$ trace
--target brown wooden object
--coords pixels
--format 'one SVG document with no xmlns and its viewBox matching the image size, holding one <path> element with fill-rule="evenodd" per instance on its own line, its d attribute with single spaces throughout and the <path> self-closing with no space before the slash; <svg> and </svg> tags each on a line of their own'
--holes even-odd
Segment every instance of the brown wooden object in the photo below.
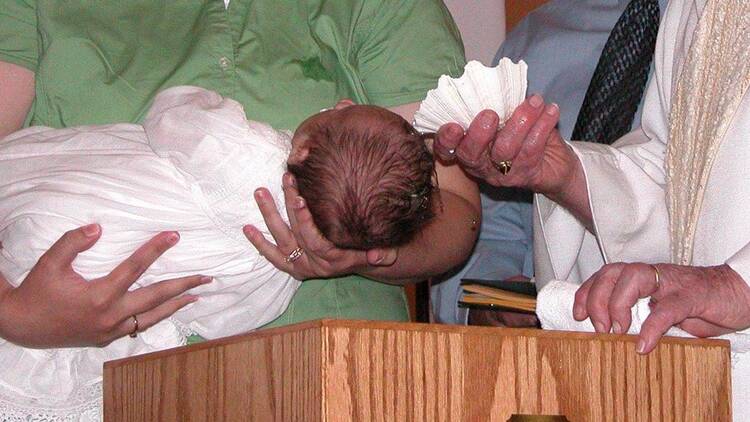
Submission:
<svg viewBox="0 0 750 422">
<path fill-rule="evenodd" d="M 635 337 L 495 328 L 353 321 L 322 320 L 253 333 L 106 363 L 104 370 L 104 408 L 106 421 L 420 421 L 507 421 L 513 414 L 560 415 L 572 421 L 731 421 L 730 358 L 728 341 L 665 338 L 654 352 L 644 357 L 635 354 Z"/>
</svg>

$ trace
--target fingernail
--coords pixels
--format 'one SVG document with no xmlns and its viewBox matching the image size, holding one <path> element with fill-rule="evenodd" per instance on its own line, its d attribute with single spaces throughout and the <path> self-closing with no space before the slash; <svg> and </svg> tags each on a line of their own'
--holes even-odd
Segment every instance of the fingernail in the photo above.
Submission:
<svg viewBox="0 0 750 422">
<path fill-rule="evenodd" d="M 546 108 L 546 114 L 552 116 L 556 115 L 559 109 L 559 107 L 557 104 L 553 103 Z"/>
<path fill-rule="evenodd" d="M 298 196 L 295 200 L 294 205 L 296 209 L 301 209 L 305 207 L 305 203 L 304 199 L 300 196 Z"/>
<path fill-rule="evenodd" d="M 595 326 L 596 331 L 599 333 L 605 333 L 604 325 L 601 323 L 598 322 L 594 324 Z"/>
<path fill-rule="evenodd" d="M 385 257 L 383 254 L 379 254 L 374 262 L 375 265 L 382 263 Z"/>
<path fill-rule="evenodd" d="M 494 129 L 497 127 L 497 123 L 492 113 L 486 112 L 482 115 L 480 122 L 480 126 L 484 129 Z"/>
<path fill-rule="evenodd" d="M 92 237 L 98 234 L 100 230 L 100 226 L 97 224 L 90 224 L 83 227 L 82 230 L 85 236 L 90 237 Z"/>
<path fill-rule="evenodd" d="M 451 126 L 448 128 L 448 132 L 451 137 L 461 137 L 464 135 L 464 131 L 459 127 L 455 126 Z"/>
<path fill-rule="evenodd" d="M 543 100 L 541 96 L 537 94 L 535 94 L 529 99 L 529 103 L 532 107 L 537 108 L 541 106 L 543 104 Z"/>
<path fill-rule="evenodd" d="M 190 296 L 189 303 L 193 303 L 199 300 L 199 296 L 192 296 L 191 298 Z"/>
<path fill-rule="evenodd" d="M 619 322 L 615 321 L 614 323 L 613 321 L 613 332 L 617 334 L 622 334 L 622 328 Z"/>
<path fill-rule="evenodd" d="M 254 196 L 259 199 L 262 198 L 262 190 L 259 188 L 254 191 Z"/>
<path fill-rule="evenodd" d="M 200 279 L 200 283 L 203 284 L 205 284 L 210 283 L 213 279 L 212 277 L 206 276 L 202 276 Z"/>
<path fill-rule="evenodd" d="M 179 241 L 180 237 L 178 233 L 176 232 L 170 232 L 167 237 L 167 241 L 170 245 L 174 245 L 175 244 Z"/>
<path fill-rule="evenodd" d="M 243 231 L 247 236 L 251 236 L 252 235 L 257 231 L 255 227 L 251 225 L 247 225 L 243 227 Z"/>
<path fill-rule="evenodd" d="M 640 339 L 638 343 L 636 349 L 638 354 L 643 354 L 645 351 L 646 346 L 645 341 L 641 340 Z"/>
<path fill-rule="evenodd" d="M 583 318 L 583 309 L 579 306 L 575 306 L 573 311 L 573 315 L 575 319 L 580 320 Z"/>
</svg>

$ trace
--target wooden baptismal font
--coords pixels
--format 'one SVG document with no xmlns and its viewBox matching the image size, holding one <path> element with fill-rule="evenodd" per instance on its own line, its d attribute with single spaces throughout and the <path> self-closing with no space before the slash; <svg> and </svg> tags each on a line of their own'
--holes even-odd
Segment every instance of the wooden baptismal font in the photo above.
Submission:
<svg viewBox="0 0 750 422">
<path fill-rule="evenodd" d="M 321 320 L 237 336 L 106 363 L 104 370 L 104 408 L 106 421 L 446 421 L 568 420 L 579 421 L 731 421 L 730 349 L 727 341 L 665 338 L 655 351 L 644 357 L 635 353 L 636 337 L 534 330 L 337 320 Z"/>
</svg>

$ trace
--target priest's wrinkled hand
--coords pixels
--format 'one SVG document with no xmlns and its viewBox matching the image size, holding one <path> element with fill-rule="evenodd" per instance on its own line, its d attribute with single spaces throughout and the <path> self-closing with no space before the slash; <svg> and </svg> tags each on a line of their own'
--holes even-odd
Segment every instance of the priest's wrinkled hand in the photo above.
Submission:
<svg viewBox="0 0 750 422">
<path fill-rule="evenodd" d="M 647 353 L 654 349 L 659 340 L 671 327 L 676 326 L 698 337 L 710 337 L 750 328 L 750 286 L 728 265 L 704 267 L 663 264 L 652 265 L 640 263 L 606 265 L 585 282 L 576 294 L 573 315 L 579 321 L 590 318 L 597 332 L 626 333 L 631 323 L 631 309 L 640 298 L 650 297 L 651 312 L 642 325 L 637 348 L 639 353 Z"/>
<path fill-rule="evenodd" d="M 313 221 L 313 217 L 297 189 L 293 176 L 287 172 L 282 180 L 289 226 L 282 218 L 269 191 L 264 188 L 256 189 L 255 198 L 267 226 L 275 242 L 269 240 L 254 226 L 248 225 L 243 228 L 245 236 L 259 252 L 277 268 L 291 275 L 299 281 L 314 278 L 325 278 L 356 273 L 370 266 L 390 266 L 397 260 L 397 249 L 376 249 L 365 251 L 340 249 L 324 237 Z"/>
<path fill-rule="evenodd" d="M 132 316 L 137 315 L 139 332 L 146 329 L 198 298 L 192 295 L 182 295 L 188 290 L 211 281 L 209 277 L 195 276 L 162 281 L 130 291 L 128 289 L 156 259 L 178 242 L 179 236 L 174 232 L 161 233 L 142 246 L 107 275 L 99 279 L 87 280 L 73 270 L 72 264 L 78 254 L 91 248 L 101 236 L 101 227 L 93 224 L 66 233 L 40 258 L 21 285 L 14 288 L 0 275 L 0 337 L 22 346 L 38 348 L 58 347 L 103 346 L 120 337 L 134 332 L 135 324 Z"/>
<path fill-rule="evenodd" d="M 485 110 L 479 113 L 465 132 L 457 123 L 444 124 L 437 133 L 434 148 L 436 155 L 445 162 L 457 161 L 467 173 L 495 186 L 509 186 L 526 188 L 540 193 L 553 195 L 563 189 L 563 185 L 572 178 L 578 163 L 578 159 L 569 147 L 565 144 L 556 128 L 560 115 L 559 107 L 554 104 L 545 104 L 541 95 L 535 94 L 521 104 L 502 128 L 498 130 L 499 118 L 493 110 Z"/>
</svg>

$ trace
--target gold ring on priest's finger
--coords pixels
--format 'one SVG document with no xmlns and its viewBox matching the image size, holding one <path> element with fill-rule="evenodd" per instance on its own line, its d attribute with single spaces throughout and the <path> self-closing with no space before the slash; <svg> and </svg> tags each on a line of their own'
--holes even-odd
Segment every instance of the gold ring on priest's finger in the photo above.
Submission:
<svg viewBox="0 0 750 422">
<path fill-rule="evenodd" d="M 650 266 L 652 267 L 654 271 L 655 279 L 656 290 L 658 290 L 660 286 L 660 274 L 658 269 L 656 265 L 651 264 Z"/>
<path fill-rule="evenodd" d="M 502 175 L 506 175 L 510 172 L 512 165 L 512 161 L 510 160 L 497 161 L 491 160 L 491 162 L 494 168 L 499 171 Z"/>
<path fill-rule="evenodd" d="M 285 262 L 290 263 L 291 263 L 297 260 L 303 255 L 304 251 L 301 247 L 297 247 L 285 258 Z"/>
<path fill-rule="evenodd" d="M 132 338 L 136 338 L 138 333 L 139 327 L 139 323 L 136 315 L 134 313 L 131 317 L 133 321 L 133 330 L 128 335 Z"/>
</svg>

